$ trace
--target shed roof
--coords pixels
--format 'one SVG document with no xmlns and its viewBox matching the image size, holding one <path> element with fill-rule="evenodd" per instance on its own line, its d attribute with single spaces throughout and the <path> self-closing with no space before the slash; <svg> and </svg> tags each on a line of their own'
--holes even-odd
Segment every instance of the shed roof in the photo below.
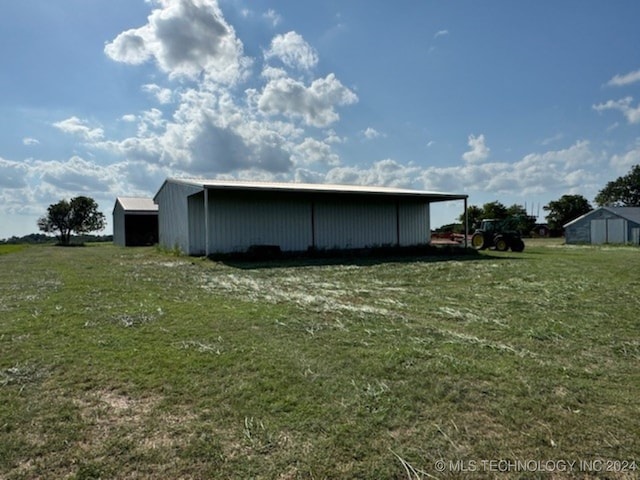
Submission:
<svg viewBox="0 0 640 480">
<path fill-rule="evenodd" d="M 565 228 L 578 222 L 590 216 L 594 213 L 601 210 L 609 211 L 611 213 L 615 215 L 638 224 L 640 224 L 640 207 L 600 207 L 595 209 L 563 225 Z"/>
<path fill-rule="evenodd" d="M 137 197 L 116 197 L 116 204 L 120 204 L 125 212 L 148 212 L 150 213 L 158 211 L 158 205 L 153 202 L 153 199 L 149 198 Z"/>
<path fill-rule="evenodd" d="M 228 191 L 256 191 L 279 192 L 314 193 L 331 194 L 343 194 L 369 196 L 412 197 L 419 197 L 431 202 L 466 199 L 469 195 L 408 189 L 392 187 L 353 185 L 325 184 L 293 183 L 262 182 L 252 181 L 235 181 L 211 179 L 197 179 L 169 178 L 165 182 L 184 184 L 209 190 Z"/>
<path fill-rule="evenodd" d="M 618 215 L 632 222 L 640 224 L 640 207 L 605 207 Z"/>
</svg>

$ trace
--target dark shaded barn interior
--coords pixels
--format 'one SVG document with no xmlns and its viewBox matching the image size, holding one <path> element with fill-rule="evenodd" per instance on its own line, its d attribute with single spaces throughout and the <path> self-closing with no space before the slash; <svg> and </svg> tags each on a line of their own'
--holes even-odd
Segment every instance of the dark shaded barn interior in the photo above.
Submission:
<svg viewBox="0 0 640 480">
<path fill-rule="evenodd" d="M 125 214 L 125 246 L 148 246 L 158 243 L 158 214 Z"/>
<path fill-rule="evenodd" d="M 113 224 L 114 244 L 122 246 L 147 246 L 157 244 L 159 239 L 158 216 L 158 207 L 150 198 L 124 197 L 117 197 L 113 211 Z"/>
</svg>

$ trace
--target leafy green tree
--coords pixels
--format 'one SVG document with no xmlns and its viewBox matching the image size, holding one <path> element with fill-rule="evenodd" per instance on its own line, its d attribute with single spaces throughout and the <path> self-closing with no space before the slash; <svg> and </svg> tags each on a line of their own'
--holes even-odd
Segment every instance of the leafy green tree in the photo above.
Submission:
<svg viewBox="0 0 640 480">
<path fill-rule="evenodd" d="M 514 204 L 512 205 L 506 209 L 506 215 L 512 217 L 527 216 L 527 213 L 524 207 L 524 206 L 518 204 Z"/>
<path fill-rule="evenodd" d="M 525 208 L 521 205 L 515 204 L 507 207 L 499 201 L 487 202 L 481 207 L 472 205 L 467 208 L 467 212 L 469 220 L 469 229 L 473 230 L 478 227 L 483 219 L 496 219 L 500 220 L 509 219 L 508 229 L 515 229 L 525 235 L 529 234 L 534 228 L 536 221 L 535 217 L 528 216 Z M 460 214 L 459 221 L 464 222 L 464 214 Z"/>
<path fill-rule="evenodd" d="M 550 213 L 547 214 L 547 222 L 551 231 L 561 231 L 565 224 L 593 210 L 587 199 L 581 195 L 563 195 L 560 199 L 550 202 L 542 208 Z"/>
<path fill-rule="evenodd" d="M 69 245 L 72 233 L 82 234 L 104 229 L 105 223 L 105 217 L 103 213 L 98 210 L 98 205 L 91 197 L 79 196 L 68 201 L 64 199 L 55 204 L 51 204 L 47 210 L 47 214 L 39 219 L 37 223 L 40 230 L 46 233 L 55 233 L 61 245 Z"/>
<path fill-rule="evenodd" d="M 523 235 L 529 235 L 534 230 L 536 223 L 536 216 L 529 216 L 524 206 L 516 204 L 514 204 L 507 208 L 507 217 L 513 219 L 513 228 L 518 231 Z"/>
<path fill-rule="evenodd" d="M 470 230 L 472 230 L 478 226 L 483 218 L 483 212 L 482 208 L 474 205 L 472 205 L 467 207 L 468 225 Z M 464 226 L 465 218 L 465 214 L 463 213 L 459 216 L 459 220 Z"/>
<path fill-rule="evenodd" d="M 498 220 L 506 218 L 508 216 L 508 212 L 507 207 L 498 201 L 492 201 L 494 202 L 485 203 L 482 208 L 485 219 L 498 219 Z"/>
<path fill-rule="evenodd" d="M 599 192 L 595 198 L 595 203 L 599 206 L 640 206 L 640 165 L 634 165 L 628 174 L 620 177 L 615 180 L 608 182 L 604 188 Z"/>
<path fill-rule="evenodd" d="M 469 226 L 471 230 L 480 226 L 481 221 L 484 219 L 503 219 L 508 216 L 507 209 L 503 204 L 497 201 L 486 203 L 481 207 L 472 205 L 467 207 L 467 211 Z M 464 224 L 465 217 L 464 213 L 459 216 L 458 220 Z"/>
</svg>

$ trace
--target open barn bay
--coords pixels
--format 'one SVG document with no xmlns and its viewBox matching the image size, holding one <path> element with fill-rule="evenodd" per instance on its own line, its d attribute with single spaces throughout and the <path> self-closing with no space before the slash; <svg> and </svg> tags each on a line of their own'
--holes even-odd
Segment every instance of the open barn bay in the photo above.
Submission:
<svg viewBox="0 0 640 480">
<path fill-rule="evenodd" d="M 568 247 L 555 242 L 531 242 L 523 254 L 488 252 L 468 256 L 267 263 L 224 263 L 173 255 L 150 248 L 126 249 L 105 245 L 70 248 L 40 246 L 0 252 L 0 478 L 244 478 L 286 479 L 387 478 L 637 478 L 640 459 L 640 286 L 638 249 L 629 247 Z"/>
</svg>

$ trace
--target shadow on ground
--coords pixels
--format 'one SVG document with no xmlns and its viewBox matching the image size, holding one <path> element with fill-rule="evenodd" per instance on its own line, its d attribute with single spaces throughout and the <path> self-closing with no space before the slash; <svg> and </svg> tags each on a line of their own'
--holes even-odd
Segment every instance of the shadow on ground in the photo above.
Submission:
<svg viewBox="0 0 640 480">
<path fill-rule="evenodd" d="M 213 261 L 217 261 L 234 268 L 245 269 L 289 268 L 296 267 L 346 265 L 366 266 L 390 263 L 428 263 L 450 261 L 466 261 L 515 259 L 520 257 L 503 256 L 497 257 L 484 255 L 473 249 L 460 246 L 430 246 L 419 247 L 383 247 L 379 248 L 323 251 L 313 250 L 305 252 L 282 252 L 278 249 L 271 247 L 252 248 L 248 252 L 220 255 L 213 255 L 208 258 Z"/>
</svg>

